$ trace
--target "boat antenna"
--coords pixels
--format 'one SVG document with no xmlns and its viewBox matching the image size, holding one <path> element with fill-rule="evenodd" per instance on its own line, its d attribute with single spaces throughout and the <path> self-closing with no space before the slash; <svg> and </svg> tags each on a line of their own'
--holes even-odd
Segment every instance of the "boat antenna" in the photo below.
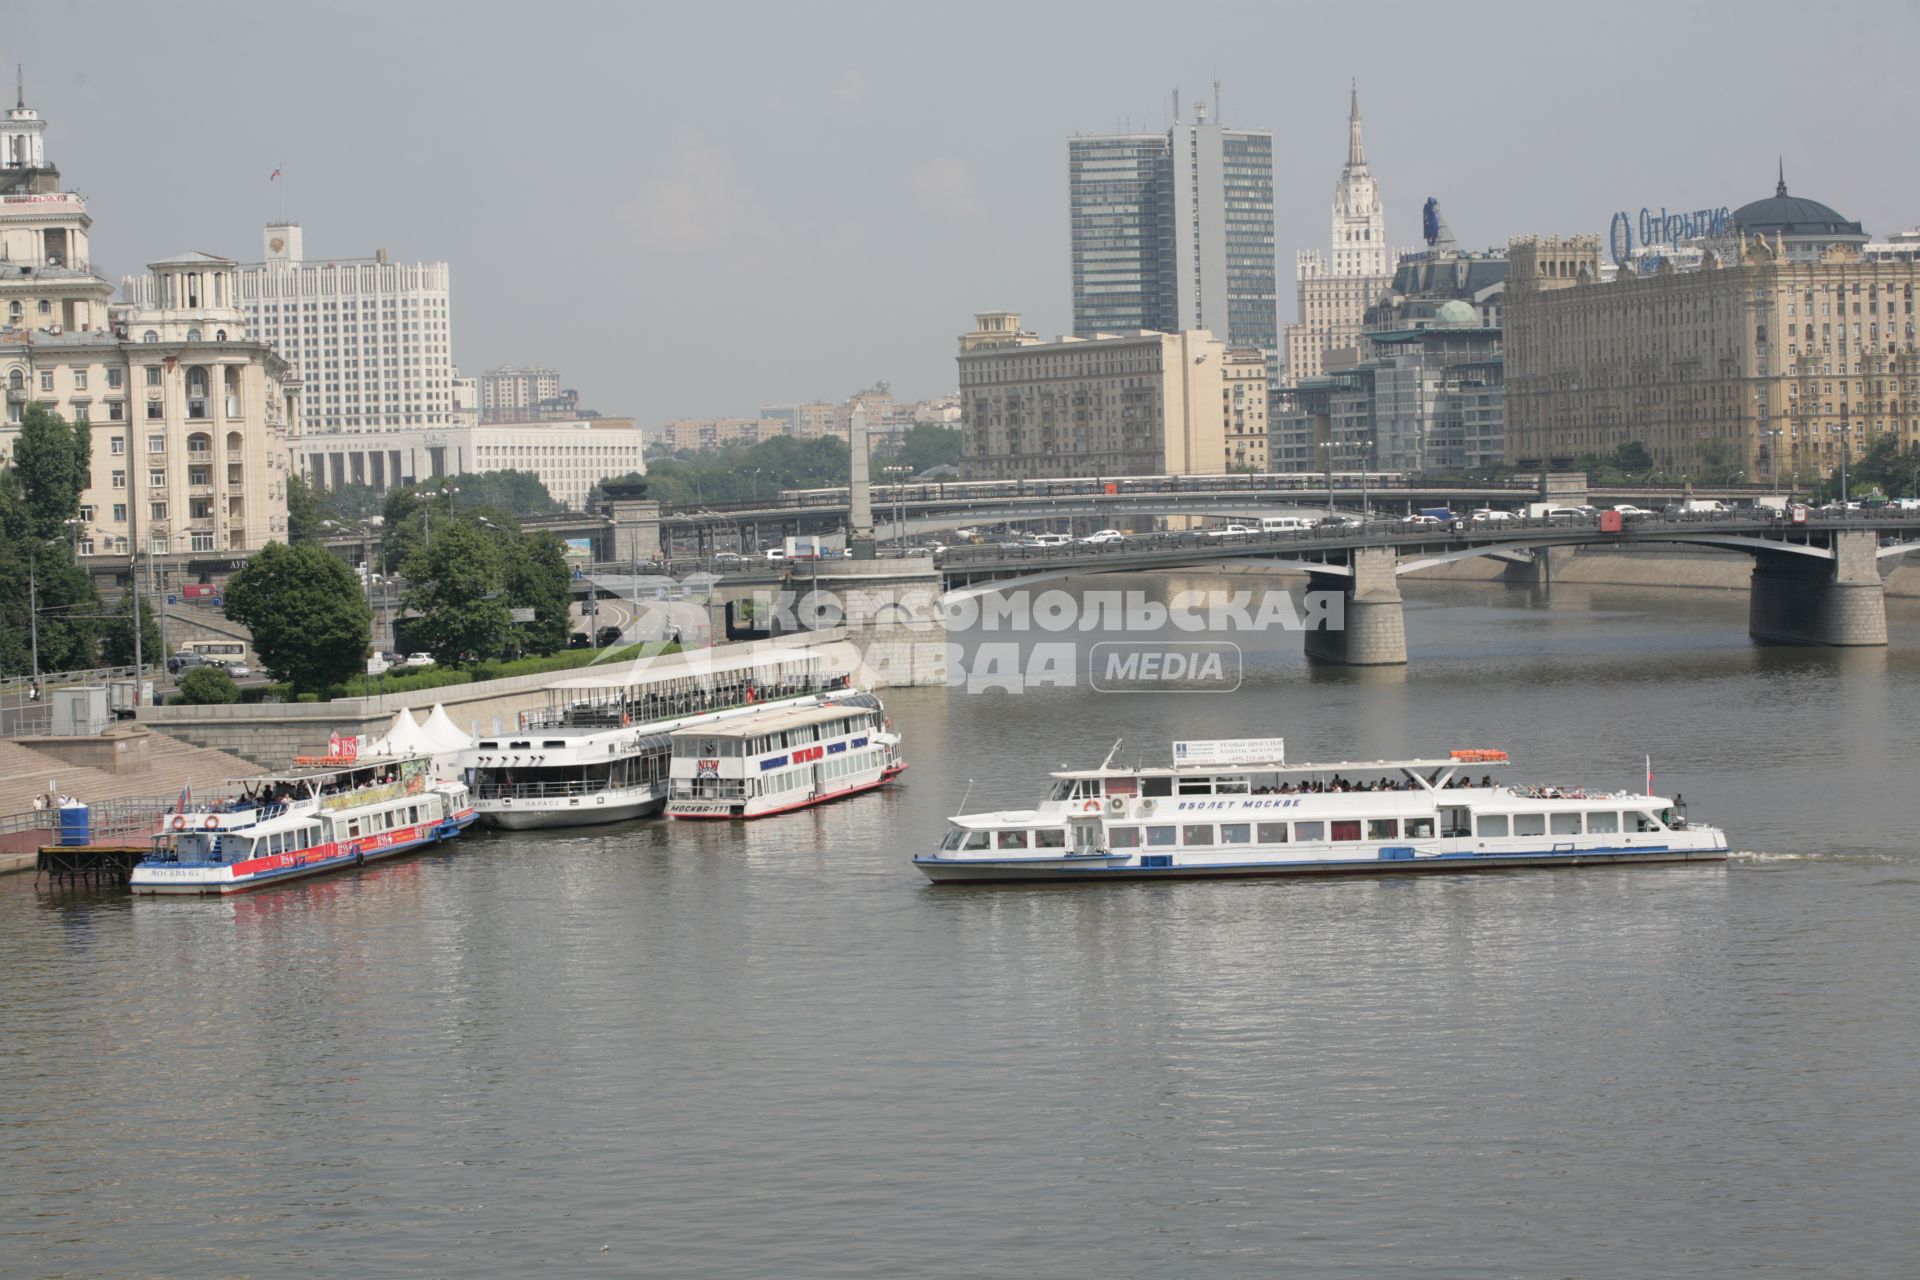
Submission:
<svg viewBox="0 0 1920 1280">
<path fill-rule="evenodd" d="M 1102 770 L 1108 768 L 1114 756 L 1120 748 L 1124 740 L 1123 738 L 1118 738 L 1115 742 L 1100 766 Z"/>
<path fill-rule="evenodd" d="M 974 784 L 974 779 L 969 778 L 968 785 L 961 804 L 959 808 L 959 813 L 964 813 Z"/>
</svg>

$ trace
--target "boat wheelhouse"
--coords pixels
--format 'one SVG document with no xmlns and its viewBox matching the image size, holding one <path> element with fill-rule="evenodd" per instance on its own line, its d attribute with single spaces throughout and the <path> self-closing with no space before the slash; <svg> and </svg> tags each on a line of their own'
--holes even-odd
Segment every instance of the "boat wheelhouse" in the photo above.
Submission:
<svg viewBox="0 0 1920 1280">
<path fill-rule="evenodd" d="M 884 786 L 907 767 L 899 755 L 900 740 L 887 725 L 881 700 L 871 693 L 850 692 L 829 697 L 812 706 L 770 707 L 713 724 L 688 727 L 671 733 L 671 791 L 666 813 L 673 818 L 755 818 L 807 807 Z"/>
<path fill-rule="evenodd" d="M 811 704 L 847 685 L 847 677 L 821 652 L 783 651 L 731 662 L 702 664 L 692 669 L 676 658 L 674 674 L 661 674 L 658 666 L 648 664 L 551 685 L 546 708 L 519 716 L 515 732 L 482 736 L 458 758 L 473 788 L 476 806 L 485 822 L 512 829 L 597 824 L 657 814 L 668 800 L 671 731 L 771 705 Z"/>
<path fill-rule="evenodd" d="M 913 863 L 934 883 L 1426 871 L 1725 859 L 1725 832 L 1689 823 L 1676 802 L 1649 794 L 1495 782 L 1491 772 L 1510 763 L 1502 750 L 1459 750 L 1438 758 L 1286 765 L 1283 744 L 1274 740 L 1176 743 L 1172 767 L 1113 767 L 1113 754 L 1099 769 L 1055 771 L 1047 798 L 1034 808 L 955 816 L 938 850 L 916 856 Z"/>
<path fill-rule="evenodd" d="M 228 894 L 389 858 L 458 836 L 477 816 L 464 783 L 434 780 L 427 757 L 350 759 L 323 757 L 297 761 L 294 770 L 233 781 L 232 794 L 196 805 L 189 803 L 163 821 L 150 853 L 131 873 L 130 888 L 137 894 Z"/>
</svg>

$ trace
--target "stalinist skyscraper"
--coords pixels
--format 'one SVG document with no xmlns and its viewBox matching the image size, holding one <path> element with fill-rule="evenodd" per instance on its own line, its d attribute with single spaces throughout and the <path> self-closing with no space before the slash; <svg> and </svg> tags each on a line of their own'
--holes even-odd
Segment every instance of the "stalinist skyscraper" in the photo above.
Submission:
<svg viewBox="0 0 1920 1280">
<path fill-rule="evenodd" d="M 1356 360 L 1365 308 L 1390 284 L 1394 263 L 1386 240 L 1384 212 L 1378 186 L 1368 169 L 1356 85 L 1350 100 L 1348 157 L 1336 186 L 1331 218 L 1331 260 L 1316 250 L 1302 252 L 1297 256 L 1298 320 L 1286 328 L 1287 374 L 1292 384 L 1324 375 L 1330 363 L 1336 367 Z"/>
</svg>

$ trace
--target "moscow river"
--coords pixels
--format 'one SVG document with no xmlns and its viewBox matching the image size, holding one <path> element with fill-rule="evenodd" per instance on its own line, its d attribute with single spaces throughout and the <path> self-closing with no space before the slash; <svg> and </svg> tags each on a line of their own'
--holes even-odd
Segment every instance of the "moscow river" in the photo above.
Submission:
<svg viewBox="0 0 1920 1280">
<path fill-rule="evenodd" d="M 894 791 L 746 826 L 642 823 L 570 832 L 482 833 L 428 856 L 225 901 L 37 891 L 30 875 L 0 879 L 0 1053 L 7 1079 L 0 1144 L 0 1273 L 10 1276 L 1339 1277 L 1888 1276 L 1913 1273 L 1912 1203 L 1920 1178 L 1920 786 L 1920 606 L 1892 601 L 1886 651 L 1763 650 L 1746 639 L 1744 593 L 1456 585 L 1409 588 L 1409 667 L 1366 671 L 1309 669 L 1296 634 L 1261 638 L 1237 693 L 1113 694 L 1050 688 L 1013 695 L 912 688 L 886 695 L 913 767 Z M 1126 756 L 1164 762 L 1171 738 L 1284 736 L 1294 759 L 1376 758 L 1505 747 L 1516 779 L 1638 788 L 1650 753 L 1660 792 L 1682 791 L 1695 820 L 1726 826 L 1737 854 L 1726 864 L 1399 877 L 931 889 L 906 861 L 957 810 L 1028 805 L 1060 764 L 1093 765 L 1124 735 Z"/>
</svg>

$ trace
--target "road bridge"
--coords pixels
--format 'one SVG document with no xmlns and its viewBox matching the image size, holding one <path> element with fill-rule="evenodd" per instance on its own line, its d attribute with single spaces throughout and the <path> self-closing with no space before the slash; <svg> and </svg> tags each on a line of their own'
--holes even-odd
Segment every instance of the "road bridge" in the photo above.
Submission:
<svg viewBox="0 0 1920 1280">
<path fill-rule="evenodd" d="M 1139 572 L 1235 561 L 1308 576 L 1311 590 L 1339 591 L 1345 602 L 1345 629 L 1307 632 L 1307 654 L 1315 660 L 1353 665 L 1401 664 L 1407 660 L 1399 576 L 1458 559 L 1497 556 L 1544 582 L 1553 549 L 1596 545 L 1671 544 L 1740 552 L 1754 558 L 1749 614 L 1749 634 L 1761 642 L 1845 646 L 1884 645 L 1888 639 L 1880 563 L 1920 548 L 1920 513 L 1888 512 L 1793 521 L 1767 514 L 1625 519 L 1618 530 L 1602 529 L 1600 520 L 1518 520 L 1478 525 L 1460 522 L 1440 526 L 1377 522 L 1361 527 L 1220 537 L 1191 533 L 1056 548 L 976 547 L 949 549 L 936 561 L 947 589 L 1004 589 L 1024 583 L 1102 572 Z"/>
</svg>

